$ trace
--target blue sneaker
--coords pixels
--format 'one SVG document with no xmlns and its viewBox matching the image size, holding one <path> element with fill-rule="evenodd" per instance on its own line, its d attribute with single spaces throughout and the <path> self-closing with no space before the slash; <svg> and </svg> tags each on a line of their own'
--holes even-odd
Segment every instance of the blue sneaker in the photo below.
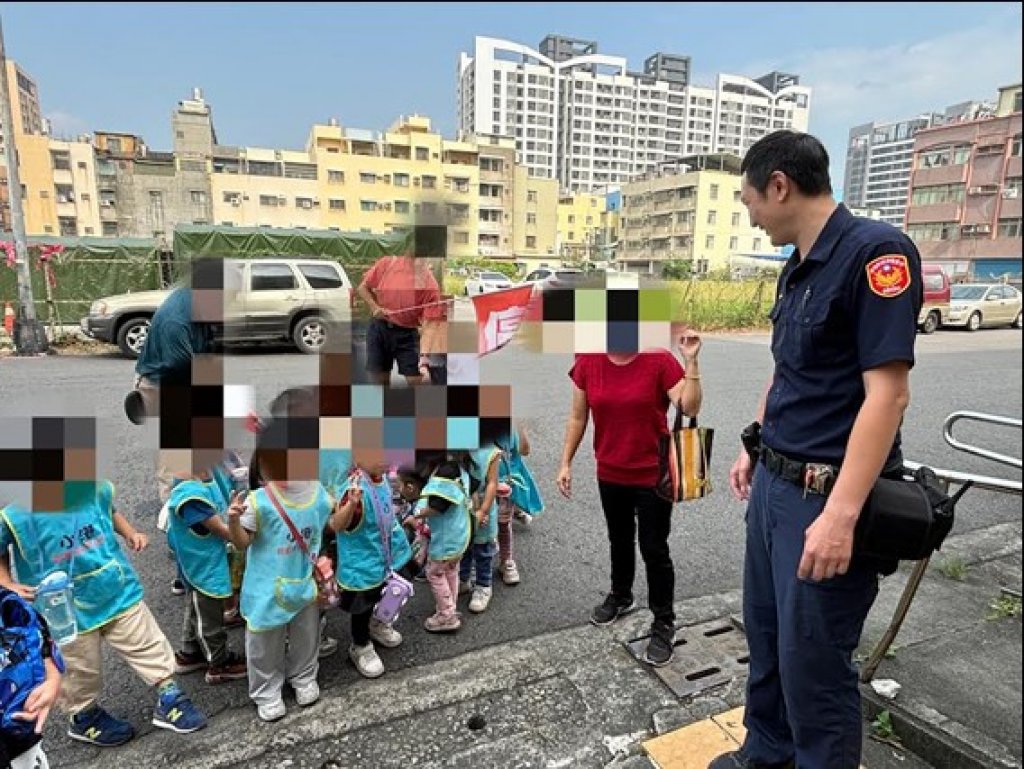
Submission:
<svg viewBox="0 0 1024 769">
<path fill-rule="evenodd" d="M 182 734 L 192 733 L 201 729 L 207 725 L 207 718 L 191 701 L 184 692 L 176 687 L 160 696 L 152 720 L 153 725 Z"/>
<path fill-rule="evenodd" d="M 131 740 L 135 734 L 134 729 L 129 722 L 117 719 L 97 705 L 93 706 L 71 717 L 69 721 L 68 736 L 75 740 L 101 747 L 114 747 L 122 745 Z"/>
</svg>

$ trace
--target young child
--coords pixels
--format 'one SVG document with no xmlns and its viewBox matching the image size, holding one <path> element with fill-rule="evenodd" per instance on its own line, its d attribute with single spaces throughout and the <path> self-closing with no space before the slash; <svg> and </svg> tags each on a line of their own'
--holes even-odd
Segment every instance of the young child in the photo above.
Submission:
<svg viewBox="0 0 1024 769">
<path fill-rule="evenodd" d="M 468 452 L 451 452 L 446 455 L 424 461 L 420 475 L 429 478 L 416 504 L 414 518 L 421 521 L 429 521 L 430 535 L 428 547 L 427 578 L 435 599 L 436 612 L 425 620 L 424 627 L 428 632 L 444 633 L 457 631 L 461 626 L 461 620 L 455 609 L 459 586 L 459 565 L 470 544 L 471 534 L 469 487 L 472 458 Z"/>
<path fill-rule="evenodd" d="M 0 628 L 2 635 L 0 646 L 0 767 L 7 769 L 44 769 L 49 765 L 41 746 L 42 731 L 51 709 L 58 697 L 64 664 L 56 644 L 51 640 L 45 620 L 25 598 L 32 598 L 30 590 L 25 597 L 5 588 L 0 588 Z"/>
<path fill-rule="evenodd" d="M 543 512 L 544 506 L 536 481 L 523 460 L 530 452 L 530 444 L 523 425 L 519 425 L 501 446 L 503 450 L 499 466 L 499 493 L 498 516 L 498 569 L 505 585 L 517 585 L 522 579 L 514 557 L 511 521 L 522 514 L 524 523 L 531 523 L 533 516 Z"/>
<path fill-rule="evenodd" d="M 474 489 L 472 497 L 474 525 L 472 544 L 463 557 L 460 566 L 460 593 L 472 592 L 468 609 L 474 613 L 481 613 L 487 609 L 491 600 L 494 560 L 497 550 L 498 528 L 497 490 L 498 480 L 498 468 L 501 451 L 495 445 L 487 445 L 473 452 L 473 468 L 471 472 Z M 475 578 L 471 577 L 475 569 Z"/>
<path fill-rule="evenodd" d="M 73 580 L 78 638 L 60 647 L 67 668 L 61 702 L 70 714 L 69 737 L 101 747 L 118 746 L 132 739 L 135 730 L 129 722 L 117 719 L 96 703 L 102 689 L 102 649 L 105 642 L 149 684 L 157 688 L 158 698 L 152 719 L 154 726 L 186 734 L 206 727 L 206 719 L 174 681 L 175 652 L 143 600 L 143 589 L 136 573 L 114 535 L 120 535 L 136 553 L 148 546 L 147 536 L 135 530 L 113 504 L 114 488 L 108 480 L 65 482 L 64 508 L 35 513 L 14 504 L 0 513 L 0 584 L 22 595 L 31 595 L 33 589 L 54 570 L 65 570 Z M 18 584 L 12 579 L 8 559 L 8 548 L 13 555 Z"/>
<path fill-rule="evenodd" d="M 395 518 L 391 503 L 391 487 L 387 477 L 388 465 L 372 452 L 362 453 L 358 448 L 354 450 L 355 465 L 340 489 L 341 507 L 352 506 L 350 519 L 337 529 L 337 580 L 343 592 L 340 607 L 351 614 L 352 643 L 349 650 L 349 657 L 363 677 L 376 678 L 384 674 L 384 667 L 374 647 L 375 642 L 386 648 L 395 648 L 403 641 L 401 634 L 391 626 L 377 621 L 372 615 L 374 607 L 381 595 L 381 589 L 388 576 L 388 568 L 382 536 L 387 536 L 390 547 L 391 561 L 390 568 L 408 578 L 412 552 L 401 526 Z"/>
<path fill-rule="evenodd" d="M 246 622 L 246 651 L 250 696 L 256 705 L 259 718 L 270 723 L 287 714 L 281 691 L 286 681 L 293 688 L 298 706 L 307 706 L 316 702 L 320 694 L 317 681 L 320 616 L 312 560 L 321 550 L 322 533 L 331 516 L 332 502 L 317 478 L 317 450 L 290 450 L 286 420 L 273 421 L 261 434 L 255 457 L 264 485 L 244 499 L 240 494 L 233 497 L 227 512 L 232 545 L 247 556 L 247 567 L 242 581 L 241 612 Z M 306 544 L 298 544 L 293 527 Z"/>
<path fill-rule="evenodd" d="M 415 517 L 416 505 L 427 482 L 414 466 L 406 465 L 399 468 L 396 473 L 398 490 L 397 500 L 395 504 L 399 521 L 405 528 L 413 554 L 413 560 L 418 568 L 415 577 L 416 581 L 426 581 L 426 563 L 429 547 L 430 530 L 426 522 Z"/>
<path fill-rule="evenodd" d="M 205 681 L 212 685 L 245 678 L 247 674 L 246 659 L 229 648 L 225 615 L 233 594 L 228 548 L 230 537 L 227 522 L 227 508 L 232 485 L 227 478 L 228 472 L 214 455 L 204 462 L 206 452 L 195 451 L 193 464 L 202 467 L 212 461 L 208 470 L 193 471 L 193 476 L 179 480 L 172 488 L 169 499 L 169 541 L 174 552 L 181 578 L 186 588 L 186 607 L 181 650 L 175 652 L 176 668 L 179 675 L 205 669 Z"/>
</svg>

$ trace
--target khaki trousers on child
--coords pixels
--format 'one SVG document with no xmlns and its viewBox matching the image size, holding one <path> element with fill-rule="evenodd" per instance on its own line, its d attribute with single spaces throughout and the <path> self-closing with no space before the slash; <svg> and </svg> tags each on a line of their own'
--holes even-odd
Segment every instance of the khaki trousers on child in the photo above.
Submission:
<svg viewBox="0 0 1024 769">
<path fill-rule="evenodd" d="M 126 613 L 97 629 L 79 636 L 72 642 L 61 647 L 67 671 L 62 684 L 61 705 L 72 716 L 86 709 L 96 701 L 102 690 L 102 641 L 106 642 L 148 685 L 154 686 L 174 676 L 175 662 L 173 648 L 143 600 Z"/>
</svg>

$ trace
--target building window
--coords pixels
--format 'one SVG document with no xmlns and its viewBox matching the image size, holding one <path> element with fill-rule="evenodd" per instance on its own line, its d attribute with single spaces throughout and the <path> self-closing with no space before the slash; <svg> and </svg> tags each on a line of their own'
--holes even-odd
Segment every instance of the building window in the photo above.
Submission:
<svg viewBox="0 0 1024 769">
<path fill-rule="evenodd" d="M 931 223 L 908 225 L 907 234 L 913 241 L 947 241 L 958 240 L 960 236 L 959 226 L 957 222 L 935 222 Z"/>
<path fill-rule="evenodd" d="M 58 220 L 60 235 L 67 237 L 72 237 L 77 235 L 77 220 L 73 217 L 59 217 Z"/>
<path fill-rule="evenodd" d="M 118 226 L 116 222 L 102 222 L 101 226 L 102 228 L 101 232 L 103 236 L 112 237 L 116 237 L 118 234 Z"/>
<path fill-rule="evenodd" d="M 193 190 L 189 192 L 192 205 L 205 205 L 207 200 L 205 191 Z"/>
<path fill-rule="evenodd" d="M 709 249 L 713 249 L 715 246 L 715 237 L 712 235 L 707 235 L 705 239 L 705 248 Z"/>
<path fill-rule="evenodd" d="M 87 168 L 87 163 L 84 161 L 77 161 L 77 166 L 79 170 L 86 170 Z M 88 228 L 86 229 L 90 229 L 92 228 Z"/>
<path fill-rule="evenodd" d="M 39 191 L 40 198 L 47 199 L 49 199 L 49 191 L 44 189 Z"/>
<path fill-rule="evenodd" d="M 307 197 L 295 197 L 295 206 L 298 208 L 309 210 L 314 207 L 314 199 Z"/>
<path fill-rule="evenodd" d="M 87 235 L 93 235 L 94 233 L 94 228 L 92 227 L 85 227 L 84 230 L 84 234 Z"/>
<path fill-rule="evenodd" d="M 754 238 L 753 243 L 753 250 L 758 253 L 761 249 L 761 242 L 762 242 L 760 238 Z"/>
<path fill-rule="evenodd" d="M 1022 220 L 1018 218 L 1016 219 L 1003 219 L 999 221 L 998 230 L 998 237 L 1003 238 L 1022 238 Z"/>
<path fill-rule="evenodd" d="M 528 224 L 535 225 L 537 218 L 536 213 L 527 213 L 526 218 L 526 223 Z"/>
<path fill-rule="evenodd" d="M 536 244 L 537 240 L 536 236 L 529 235 L 525 237 L 526 244 L 526 248 L 532 249 L 536 249 Z"/>
<path fill-rule="evenodd" d="M 395 173 L 393 176 L 393 185 L 400 187 L 409 187 L 409 175 L 404 173 Z"/>
<path fill-rule="evenodd" d="M 568 234 L 567 239 L 570 243 L 571 242 L 575 241 L 575 234 L 572 230 Z"/>
<path fill-rule="evenodd" d="M 69 203 L 74 202 L 75 197 L 72 185 L 67 185 L 57 184 L 55 187 L 56 198 L 59 203 Z"/>
<path fill-rule="evenodd" d="M 1011 156 L 1016 157 L 1022 157 L 1022 134 L 1018 134 L 1013 137 L 1011 145 Z"/>
<path fill-rule="evenodd" d="M 964 201 L 965 187 L 964 183 L 955 184 L 937 185 L 915 188 L 911 199 L 912 205 L 926 205 Z"/>
<path fill-rule="evenodd" d="M 739 238 L 735 236 L 731 236 L 729 242 L 729 249 L 734 252 L 738 250 Z"/>
<path fill-rule="evenodd" d="M 738 211 L 732 214 L 731 220 L 731 224 L 734 228 L 740 226 L 741 219 L 741 215 Z"/>
<path fill-rule="evenodd" d="M 71 170 L 71 164 L 70 153 L 65 151 L 51 151 L 52 166 L 56 170 Z"/>
<path fill-rule="evenodd" d="M 429 148 L 423 147 L 415 147 L 415 159 L 418 161 L 429 161 Z"/>
<path fill-rule="evenodd" d="M 568 223 L 570 224 L 574 224 L 575 222 L 575 217 L 573 214 L 569 214 L 571 215 L 568 215 Z"/>
<path fill-rule="evenodd" d="M 719 184 L 710 184 L 710 200 L 717 200 L 719 193 Z"/>
<path fill-rule="evenodd" d="M 406 214 L 410 213 L 410 202 L 408 201 L 396 200 L 394 203 L 394 209 L 396 213 L 402 214 Z"/>
<path fill-rule="evenodd" d="M 343 184 L 345 176 L 343 171 L 337 170 L 328 170 L 327 175 L 327 180 L 329 184 Z"/>
<path fill-rule="evenodd" d="M 376 201 L 370 200 L 360 200 L 360 210 L 364 212 L 372 212 L 377 210 L 377 205 Z"/>
<path fill-rule="evenodd" d="M 360 172 L 360 182 L 364 184 L 376 184 L 376 174 L 367 172 Z"/>
<path fill-rule="evenodd" d="M 260 206 L 275 207 L 279 206 L 279 200 L 278 196 L 274 195 L 259 195 L 259 202 Z"/>
<path fill-rule="evenodd" d="M 537 192 L 533 190 L 529 190 L 527 193 L 527 203 L 537 203 L 538 197 Z"/>
<path fill-rule="evenodd" d="M 437 178 L 433 176 L 424 175 L 421 180 L 421 185 L 423 189 L 436 189 Z"/>
<path fill-rule="evenodd" d="M 458 245 L 463 245 L 468 244 L 469 240 L 469 236 L 468 232 L 462 231 L 455 231 L 453 238 L 454 243 Z"/>
<path fill-rule="evenodd" d="M 711 225 L 715 225 L 717 220 L 717 211 L 713 210 L 708 211 L 707 224 Z"/>
<path fill-rule="evenodd" d="M 346 201 L 343 199 L 329 199 L 329 209 L 337 211 L 346 211 Z"/>
</svg>

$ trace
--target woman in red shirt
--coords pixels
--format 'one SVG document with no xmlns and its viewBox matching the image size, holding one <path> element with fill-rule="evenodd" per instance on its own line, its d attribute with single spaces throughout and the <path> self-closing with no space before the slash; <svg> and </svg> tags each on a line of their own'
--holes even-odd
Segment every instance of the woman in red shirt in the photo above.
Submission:
<svg viewBox="0 0 1024 769">
<path fill-rule="evenodd" d="M 578 355 L 569 375 L 574 384 L 572 410 L 566 432 L 557 484 L 563 496 L 571 497 L 571 463 L 586 430 L 589 417 L 594 416 L 594 441 L 600 497 L 607 524 L 611 557 L 611 590 L 604 602 L 593 610 L 590 620 L 596 625 L 607 625 L 636 608 L 632 590 L 635 573 L 635 543 L 637 535 L 648 578 L 649 603 L 654 619 L 645 659 L 652 665 L 664 665 L 672 659 L 674 638 L 674 570 L 668 543 L 673 505 L 656 495 L 659 435 L 668 434 L 667 415 L 670 403 L 681 404 L 685 414 L 696 416 L 701 404 L 702 394 L 697 356 L 702 342 L 696 334 L 684 332 L 678 336 L 677 348 L 685 364 L 685 370 L 670 351 L 662 349 L 642 352 L 626 351 Z"/>
</svg>

